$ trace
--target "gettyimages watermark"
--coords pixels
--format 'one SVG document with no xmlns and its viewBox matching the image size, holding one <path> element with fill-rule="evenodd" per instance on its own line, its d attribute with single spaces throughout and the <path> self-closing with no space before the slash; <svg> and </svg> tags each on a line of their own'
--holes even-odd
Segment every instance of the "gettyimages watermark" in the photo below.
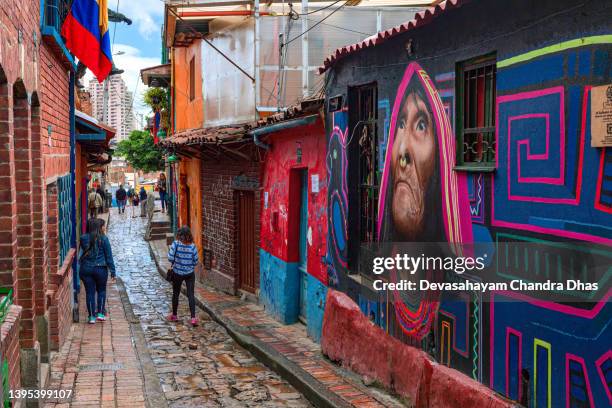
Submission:
<svg viewBox="0 0 612 408">
<path fill-rule="evenodd" d="M 430 292 L 437 295 L 455 292 L 476 292 L 482 295 L 503 292 L 511 292 L 553 302 L 585 302 L 600 301 L 606 298 L 610 288 L 610 276 L 612 272 L 612 252 L 603 247 L 581 243 L 498 242 L 462 244 L 436 243 L 392 242 L 361 245 L 358 270 L 364 284 L 376 292 L 394 291 L 412 293 Z"/>
</svg>

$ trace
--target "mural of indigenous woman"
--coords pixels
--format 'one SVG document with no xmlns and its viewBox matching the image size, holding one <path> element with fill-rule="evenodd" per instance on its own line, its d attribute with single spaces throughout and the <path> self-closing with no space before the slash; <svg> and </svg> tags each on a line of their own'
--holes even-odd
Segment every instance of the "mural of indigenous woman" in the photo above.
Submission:
<svg viewBox="0 0 612 408">
<path fill-rule="evenodd" d="M 378 217 L 378 238 L 380 242 L 447 242 L 454 255 L 462 255 L 462 244 L 473 242 L 466 180 L 465 175 L 452 170 L 455 164 L 455 137 L 441 100 L 433 83 L 427 74 L 418 64 L 413 62 L 407 68 L 398 89 L 392 112 L 379 200 Z M 401 292 L 393 291 L 396 319 L 405 334 L 420 340 L 430 332 L 439 307 L 439 300 L 435 293 Z M 390 280 L 398 280 L 396 273 L 391 273 Z"/>
</svg>

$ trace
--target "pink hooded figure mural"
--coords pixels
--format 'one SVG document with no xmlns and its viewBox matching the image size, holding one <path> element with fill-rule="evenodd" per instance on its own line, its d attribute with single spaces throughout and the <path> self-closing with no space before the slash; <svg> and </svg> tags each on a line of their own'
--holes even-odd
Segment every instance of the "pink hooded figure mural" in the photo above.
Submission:
<svg viewBox="0 0 612 408">
<path fill-rule="evenodd" d="M 427 74 L 418 64 L 413 62 L 407 67 L 397 92 L 392 112 L 379 200 L 378 217 L 378 238 L 380 242 L 447 242 L 451 252 L 458 256 L 464 251 L 462 244 L 472 242 L 472 227 L 470 221 L 469 204 L 465 174 L 453 170 L 455 163 L 455 136 L 441 100 L 433 83 Z M 420 340 L 429 333 L 435 321 L 439 305 L 438 295 L 431 292 L 405 292 L 393 291 L 396 321 L 406 335 Z M 396 273 L 391 273 L 390 280 L 398 281 Z"/>
</svg>

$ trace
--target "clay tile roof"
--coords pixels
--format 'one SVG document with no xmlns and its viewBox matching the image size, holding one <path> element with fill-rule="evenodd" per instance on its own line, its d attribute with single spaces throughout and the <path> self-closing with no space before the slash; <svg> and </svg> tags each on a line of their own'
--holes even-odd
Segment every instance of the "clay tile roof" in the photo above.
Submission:
<svg viewBox="0 0 612 408">
<path fill-rule="evenodd" d="M 218 144 L 239 141 L 247 138 L 246 134 L 253 126 L 253 124 L 241 124 L 239 125 L 232 125 L 204 128 L 191 129 L 175 133 L 169 137 L 160 141 L 160 145 L 165 146 L 200 145 L 205 144 Z"/>
<path fill-rule="evenodd" d="M 428 8 L 416 14 L 414 19 L 400 25 L 378 33 L 366 38 L 360 42 L 339 48 L 333 53 L 325 59 L 324 64 L 319 69 L 319 74 L 323 73 L 332 66 L 340 59 L 363 49 L 377 45 L 397 35 L 427 24 L 444 12 L 457 8 L 468 2 L 470 0 L 445 0 L 439 4 Z"/>
<path fill-rule="evenodd" d="M 284 111 L 268 116 L 259 120 L 256 124 L 256 128 L 265 126 L 280 122 L 318 113 L 324 103 L 324 98 L 310 98 L 291 106 Z"/>
</svg>

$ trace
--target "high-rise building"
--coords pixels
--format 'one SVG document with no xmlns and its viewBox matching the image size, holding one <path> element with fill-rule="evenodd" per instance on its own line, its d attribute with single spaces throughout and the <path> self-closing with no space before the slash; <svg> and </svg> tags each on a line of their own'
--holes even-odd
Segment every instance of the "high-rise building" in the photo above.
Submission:
<svg viewBox="0 0 612 408">
<path fill-rule="evenodd" d="M 127 138 L 131 132 L 135 129 L 135 119 L 132 105 L 133 99 L 133 94 L 128 89 L 120 74 L 108 77 L 107 82 L 99 83 L 96 79 L 92 79 L 89 84 L 93 114 L 96 119 L 116 129 L 116 139 L 118 142 Z M 105 92 L 107 92 L 107 96 L 105 99 Z"/>
</svg>

